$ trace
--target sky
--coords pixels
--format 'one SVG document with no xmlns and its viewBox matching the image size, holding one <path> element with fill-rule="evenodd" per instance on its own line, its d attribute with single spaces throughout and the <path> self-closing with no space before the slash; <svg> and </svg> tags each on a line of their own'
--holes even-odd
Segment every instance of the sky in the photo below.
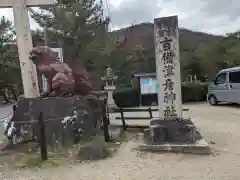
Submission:
<svg viewBox="0 0 240 180">
<path fill-rule="evenodd" d="M 240 0 L 103 0 L 105 5 L 104 9 L 106 14 L 110 13 L 112 29 L 116 29 L 128 26 L 132 24 L 138 24 L 144 22 L 153 22 L 154 18 L 163 17 L 173 15 L 178 15 L 179 21 L 179 26 L 185 28 L 196 31 L 200 31 L 213 34 L 224 35 L 229 32 L 240 30 Z M 0 9 L 0 16 L 6 16 L 8 19 L 13 20 L 12 11 L 11 9 Z M 33 29 L 38 27 L 36 23 L 31 19 L 30 22 Z M 108 9 L 106 4 L 108 4 Z"/>
</svg>

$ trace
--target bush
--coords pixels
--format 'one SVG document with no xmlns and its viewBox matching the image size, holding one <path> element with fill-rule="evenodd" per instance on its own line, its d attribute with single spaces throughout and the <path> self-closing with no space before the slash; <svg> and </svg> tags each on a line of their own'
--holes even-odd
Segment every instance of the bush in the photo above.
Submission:
<svg viewBox="0 0 240 180">
<path fill-rule="evenodd" d="M 183 83 L 182 86 L 182 102 L 187 102 L 198 101 L 202 101 L 206 100 L 206 97 L 208 89 L 208 83 L 196 83 L 198 84 L 192 83 Z"/>
<path fill-rule="evenodd" d="M 182 101 L 183 103 L 190 102 L 202 101 L 206 100 L 206 96 L 208 89 L 208 83 L 183 83 L 182 86 Z M 140 92 L 138 89 L 130 88 L 125 88 L 121 89 L 118 89 L 114 91 L 113 96 L 115 102 L 118 107 L 130 107 L 139 106 L 140 104 Z M 154 102 L 157 102 L 157 97 L 156 95 L 155 97 L 156 99 L 150 99 Z"/>
<path fill-rule="evenodd" d="M 138 89 L 134 88 L 130 87 L 132 88 L 128 88 L 116 89 L 113 94 L 113 98 L 115 102 L 118 107 L 130 107 L 139 106 L 140 102 L 140 91 Z"/>
</svg>

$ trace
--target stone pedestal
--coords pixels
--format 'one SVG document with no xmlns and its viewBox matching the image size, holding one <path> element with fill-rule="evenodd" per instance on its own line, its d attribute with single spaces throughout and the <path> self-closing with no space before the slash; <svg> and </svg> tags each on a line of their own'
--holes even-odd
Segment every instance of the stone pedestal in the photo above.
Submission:
<svg viewBox="0 0 240 180">
<path fill-rule="evenodd" d="M 155 119 L 150 122 L 149 128 L 144 130 L 144 134 L 143 137 L 144 143 L 140 145 L 137 149 L 144 151 L 153 151 L 157 152 L 161 151 L 174 152 L 179 152 L 197 154 L 210 154 L 211 150 L 208 144 L 196 129 L 191 119 L 186 119 L 166 120 Z"/>
<path fill-rule="evenodd" d="M 115 90 L 115 86 L 108 86 L 110 87 L 106 87 L 104 88 L 107 93 L 107 97 L 108 95 L 107 100 L 107 104 L 109 108 L 113 108 L 117 107 L 114 101 L 113 96 L 113 91 Z"/>
<path fill-rule="evenodd" d="M 198 139 L 200 138 L 196 132 L 196 128 L 190 119 L 168 120 L 163 120 L 155 119 L 150 121 L 149 129 L 145 129 L 144 136 L 146 143 L 151 144 L 159 144 L 168 142 L 175 143 L 193 143 Z"/>
<path fill-rule="evenodd" d="M 54 147 L 59 143 L 65 147 L 71 147 L 76 141 L 90 136 L 94 134 L 97 129 L 97 124 L 101 119 L 101 114 L 97 113 L 85 97 L 75 96 L 67 98 L 56 97 L 46 98 L 30 98 L 20 99 L 17 103 L 14 110 L 13 115 L 9 123 L 13 124 L 14 131 L 13 134 L 9 134 L 7 138 L 12 139 L 14 136 L 22 141 L 28 141 L 34 139 L 39 140 L 39 125 L 38 123 L 40 111 L 42 114 L 45 125 L 46 141 L 49 146 Z M 9 128 L 6 128 L 7 133 Z"/>
</svg>

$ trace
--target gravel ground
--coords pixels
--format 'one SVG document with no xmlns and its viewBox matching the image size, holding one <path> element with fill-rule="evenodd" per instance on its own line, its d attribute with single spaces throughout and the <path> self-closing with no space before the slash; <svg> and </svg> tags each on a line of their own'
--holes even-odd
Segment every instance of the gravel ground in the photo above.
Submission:
<svg viewBox="0 0 240 180">
<path fill-rule="evenodd" d="M 130 180 L 149 180 L 147 179 L 157 180 L 161 179 L 166 180 L 208 180 L 212 179 L 231 180 L 238 180 L 240 176 L 240 143 L 239 145 L 240 131 L 239 129 L 240 125 L 240 111 L 239 107 L 219 106 L 215 107 L 205 104 L 189 104 L 183 106 L 192 110 L 188 113 L 190 115 L 203 136 L 208 141 L 214 152 L 213 155 L 207 156 L 192 155 L 186 154 L 162 153 L 141 153 L 131 150 L 137 145 L 135 141 L 130 141 L 123 144 L 116 155 L 111 158 L 90 163 L 37 170 L 27 170 L 4 172 L 0 175 L 0 180 L 76 180 Z"/>
</svg>

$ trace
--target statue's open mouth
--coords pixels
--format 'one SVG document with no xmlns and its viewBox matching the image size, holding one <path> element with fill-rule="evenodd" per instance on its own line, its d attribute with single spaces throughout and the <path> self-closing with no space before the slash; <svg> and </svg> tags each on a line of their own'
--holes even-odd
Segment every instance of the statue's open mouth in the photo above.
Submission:
<svg viewBox="0 0 240 180">
<path fill-rule="evenodd" d="M 36 60 L 36 56 L 31 54 L 30 52 L 29 59 L 32 60 L 34 63 Z"/>
<path fill-rule="evenodd" d="M 41 52 L 39 52 L 33 51 L 29 53 L 29 59 L 33 61 L 33 63 L 36 63 L 37 59 L 37 56 L 41 55 Z"/>
</svg>

